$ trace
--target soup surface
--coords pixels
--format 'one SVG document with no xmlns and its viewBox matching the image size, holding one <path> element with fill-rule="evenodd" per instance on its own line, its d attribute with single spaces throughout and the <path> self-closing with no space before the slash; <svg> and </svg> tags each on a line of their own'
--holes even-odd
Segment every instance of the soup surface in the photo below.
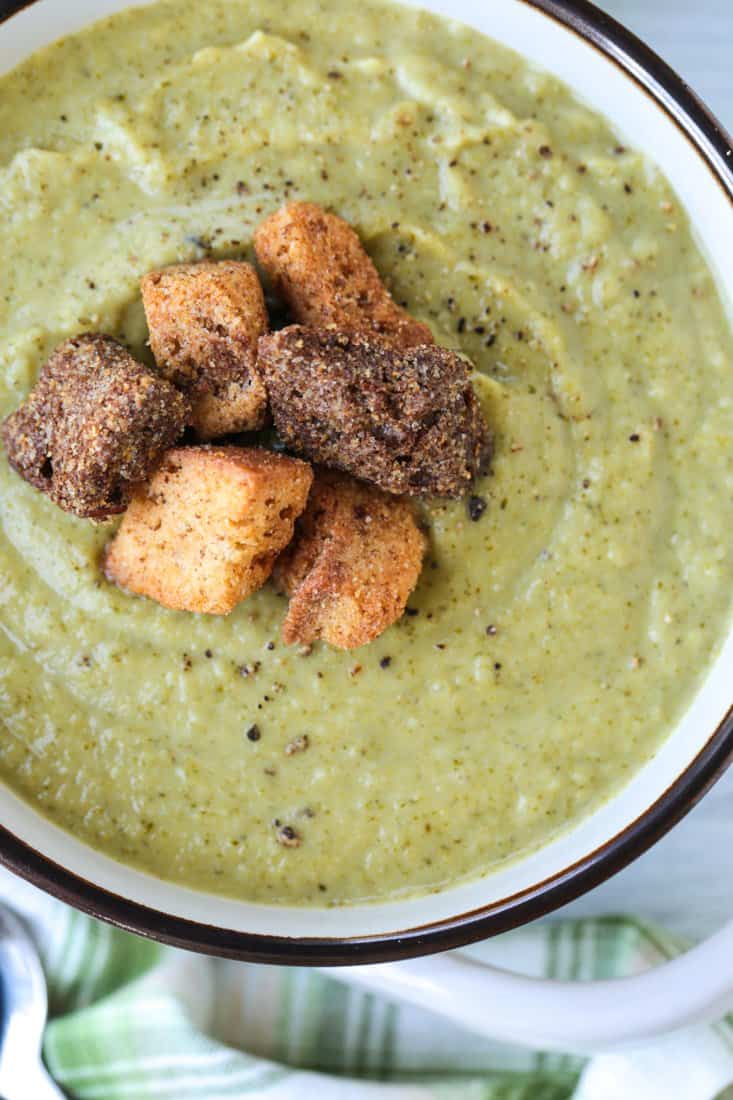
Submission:
<svg viewBox="0 0 733 1100">
<path fill-rule="evenodd" d="M 331 207 L 354 223 L 397 300 L 475 362 L 475 384 L 497 437 L 493 472 L 474 487 L 488 507 L 474 522 L 464 501 L 423 503 L 432 547 L 407 615 L 373 644 L 348 654 L 317 645 L 308 657 L 279 640 L 285 601 L 266 586 L 225 619 L 174 613 L 108 585 L 98 567 L 100 551 L 113 529 L 66 516 L 0 462 L 0 773 L 10 786 L 79 838 L 124 861 L 171 879 L 253 900 L 326 905 L 427 891 L 500 865 L 543 843 L 606 800 L 650 757 L 688 704 L 727 627 L 733 584 L 733 384 L 731 334 L 711 275 L 695 245 L 684 212 L 659 171 L 555 79 L 472 31 L 426 14 L 363 0 L 212 1 L 166 1 L 115 17 L 36 54 L 0 82 L 0 415 L 10 413 L 28 392 L 47 353 L 59 340 L 88 328 L 118 336 L 149 361 L 137 278 L 160 265 L 210 256 L 250 256 L 253 227 L 286 199 L 305 198 Z M 275 820 L 298 829 L 301 847 L 284 849 L 276 840 Z M 308 749 L 288 754 L 285 747 L 306 733 Z"/>
</svg>

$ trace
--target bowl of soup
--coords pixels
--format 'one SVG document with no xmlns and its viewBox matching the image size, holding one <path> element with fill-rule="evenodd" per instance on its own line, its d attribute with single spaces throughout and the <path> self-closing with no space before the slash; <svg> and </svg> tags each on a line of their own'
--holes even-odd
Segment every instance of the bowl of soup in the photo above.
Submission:
<svg viewBox="0 0 733 1100">
<path fill-rule="evenodd" d="M 82 909 L 138 932 L 204 951 L 277 962 L 365 962 L 426 953 L 489 935 L 548 912 L 622 868 L 674 824 L 725 768 L 733 746 L 730 690 L 733 491 L 733 344 L 730 311 L 733 176 L 727 136 L 678 78 L 632 36 L 585 6 L 514 0 L 407 5 L 306 0 L 281 12 L 258 0 L 213 0 L 203 24 L 192 0 L 143 4 L 37 1 L 0 25 L 0 158 L 4 264 L 0 284 L 0 414 L 5 417 L 25 398 L 51 348 L 80 331 L 104 331 L 146 358 L 148 336 L 137 284 L 142 274 L 169 264 L 251 256 L 256 226 L 286 201 L 307 200 L 336 211 L 354 226 L 392 295 L 445 346 L 464 354 L 495 445 L 491 469 L 476 479 L 470 502 L 426 499 L 418 504 L 429 550 L 405 616 L 371 644 L 351 651 L 287 646 L 281 638 L 282 597 L 267 585 L 224 617 L 173 612 L 108 584 L 98 563 L 115 526 L 63 514 L 0 461 L 0 858 L 14 870 Z M 297 846 L 279 843 L 282 822 L 299 835 Z"/>
</svg>

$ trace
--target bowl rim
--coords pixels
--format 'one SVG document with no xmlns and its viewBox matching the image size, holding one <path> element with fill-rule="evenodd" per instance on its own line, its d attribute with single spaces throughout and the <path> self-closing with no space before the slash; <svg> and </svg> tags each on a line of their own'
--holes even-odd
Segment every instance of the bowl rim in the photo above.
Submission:
<svg viewBox="0 0 733 1100">
<path fill-rule="evenodd" d="M 0 863 L 39 888 L 82 911 L 131 932 L 184 949 L 243 960 L 273 964 L 338 966 L 391 961 L 459 948 L 506 931 L 546 915 L 602 883 L 644 853 L 686 815 L 733 762 L 733 703 L 698 755 L 652 805 L 617 834 L 571 866 L 517 894 L 438 922 L 374 936 L 339 938 L 296 938 L 245 933 L 178 917 L 117 895 L 66 869 L 0 825 Z M 578 36 L 612 62 L 671 119 L 697 152 L 733 207 L 733 141 L 720 122 L 674 70 L 633 33 L 588 0 L 520 0 Z M 10 5 L 1 3 L 0 25 L 20 11 L 30 7 L 38 0 L 10 0 Z"/>
</svg>

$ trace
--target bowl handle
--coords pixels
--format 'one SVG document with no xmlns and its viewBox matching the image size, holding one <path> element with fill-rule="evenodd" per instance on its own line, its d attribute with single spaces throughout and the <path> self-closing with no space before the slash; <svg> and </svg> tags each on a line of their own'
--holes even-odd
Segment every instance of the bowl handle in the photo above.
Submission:
<svg viewBox="0 0 733 1100">
<path fill-rule="evenodd" d="M 528 977 L 475 962 L 454 952 L 396 962 L 323 970 L 331 977 L 438 1013 L 473 1031 L 493 1039 L 525 1045 L 537 1049 L 584 1053 L 607 1050 L 638 1042 L 709 1019 L 718 1019 L 733 1007 L 733 922 L 682 956 L 640 974 L 619 979 L 592 981 L 560 981 Z"/>
</svg>

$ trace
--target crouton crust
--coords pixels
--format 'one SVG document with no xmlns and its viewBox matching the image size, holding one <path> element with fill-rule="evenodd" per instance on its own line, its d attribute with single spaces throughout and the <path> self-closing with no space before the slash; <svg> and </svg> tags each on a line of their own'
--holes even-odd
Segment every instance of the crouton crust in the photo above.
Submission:
<svg viewBox="0 0 733 1100">
<path fill-rule="evenodd" d="M 235 606 L 263 584 L 269 576 L 276 557 L 292 537 L 295 520 L 304 509 L 313 477 L 310 466 L 302 461 L 259 449 L 228 447 L 186 447 L 168 451 L 149 483 L 136 492 L 116 535 L 107 548 L 103 564 L 106 577 L 129 591 L 149 597 L 169 609 L 227 615 Z"/>
<path fill-rule="evenodd" d="M 303 324 L 321 327 L 332 325 L 344 331 L 368 331 L 398 348 L 434 342 L 428 326 L 414 319 L 394 302 L 353 228 L 344 220 L 313 203 L 294 202 L 284 206 L 266 219 L 255 231 L 255 249 L 258 262 L 267 275 L 275 291 L 284 298 L 295 320 Z"/>
<path fill-rule="evenodd" d="M 308 644 L 319 638 L 340 649 L 351 649 L 371 642 L 403 614 L 408 597 L 417 583 L 427 542 L 416 524 L 410 503 L 332 470 L 318 469 L 305 512 L 297 522 L 294 540 L 276 561 L 273 578 L 277 586 L 291 598 L 282 633 L 284 642 Z"/>
<path fill-rule="evenodd" d="M 259 359 L 277 432 L 290 448 L 313 461 L 351 473 L 395 494 L 461 496 L 490 457 L 490 437 L 469 378 L 468 363 L 453 351 L 433 345 L 397 350 L 370 336 L 292 326 L 260 339 Z"/>
<path fill-rule="evenodd" d="M 142 299 L 148 323 L 150 345 L 160 372 L 189 396 L 192 402 L 192 424 L 199 438 L 206 440 L 234 432 L 259 429 L 265 424 L 267 411 L 266 394 L 256 366 L 257 339 L 268 330 L 268 318 L 262 289 L 256 273 L 250 264 L 226 260 L 173 266 L 149 273 L 141 279 Z"/>
<path fill-rule="evenodd" d="M 134 485 L 149 475 L 163 451 L 172 445 L 182 433 L 190 410 L 188 402 L 173 386 L 133 358 L 126 348 L 106 335 L 91 333 L 68 339 L 58 346 L 41 369 L 34 389 L 22 405 L 5 420 L 0 430 L 10 463 L 25 480 L 49 496 L 62 509 L 82 517 L 101 519 L 124 510 Z"/>
</svg>

